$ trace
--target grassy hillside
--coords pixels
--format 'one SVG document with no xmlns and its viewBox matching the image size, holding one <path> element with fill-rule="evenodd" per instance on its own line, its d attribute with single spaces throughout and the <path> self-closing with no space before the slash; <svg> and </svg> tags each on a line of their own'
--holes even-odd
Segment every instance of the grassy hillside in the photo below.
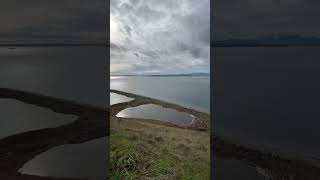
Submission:
<svg viewBox="0 0 320 180">
<path fill-rule="evenodd" d="M 111 179 L 129 179 L 173 179 L 190 180 L 188 179 L 205 180 L 210 179 L 210 141 L 208 132 L 204 131 L 199 131 L 168 126 L 144 121 L 119 119 L 115 117 L 111 121 L 110 146 L 111 173 Z"/>
</svg>

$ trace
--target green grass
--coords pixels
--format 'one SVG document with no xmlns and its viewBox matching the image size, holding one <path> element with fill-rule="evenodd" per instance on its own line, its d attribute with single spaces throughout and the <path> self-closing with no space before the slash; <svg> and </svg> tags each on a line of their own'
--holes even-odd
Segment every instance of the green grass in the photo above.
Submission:
<svg viewBox="0 0 320 180">
<path fill-rule="evenodd" d="M 179 159 L 177 157 L 170 153 L 164 152 L 160 152 L 158 157 L 157 158 L 152 164 L 150 168 L 151 174 L 154 178 L 155 177 L 165 174 L 169 173 L 170 168 L 175 166 L 174 165 L 178 162 Z"/>
<path fill-rule="evenodd" d="M 112 123 L 110 140 L 111 150 L 110 154 L 111 164 L 111 179 L 117 180 L 146 179 L 158 179 L 205 180 L 209 179 L 210 169 L 209 146 L 209 135 L 205 133 L 189 130 L 184 130 L 176 128 L 146 123 L 124 122 L 119 123 Z"/>
<path fill-rule="evenodd" d="M 207 167 L 211 165 L 210 164 L 209 162 L 206 162 L 206 159 L 193 159 L 193 160 L 184 164 L 185 174 L 180 178 L 183 179 L 187 180 L 200 179 L 210 179 L 210 169 Z M 205 162 L 207 163 L 203 163 L 203 161 Z"/>
</svg>

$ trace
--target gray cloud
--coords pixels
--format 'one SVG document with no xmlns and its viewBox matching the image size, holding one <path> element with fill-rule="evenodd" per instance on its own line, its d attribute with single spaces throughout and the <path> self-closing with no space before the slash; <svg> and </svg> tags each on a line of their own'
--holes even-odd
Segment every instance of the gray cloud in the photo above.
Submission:
<svg viewBox="0 0 320 180">
<path fill-rule="evenodd" d="M 38 0 L 30 0 L 26 1 L 14 0 L 4 0 L 0 2 L 0 9 L 1 13 L 0 20 L 1 24 L 0 35 L 0 39 L 1 43 L 12 42 L 52 42 L 52 41 L 59 42 L 71 41 L 90 42 L 107 42 L 107 22 L 106 18 L 108 13 L 107 8 L 107 0 L 89 0 L 91 1 L 83 0 L 62 0 L 64 1 L 48 0 L 44 1 Z"/>
<path fill-rule="evenodd" d="M 175 1 L 169 0 L 111 0 L 110 14 L 111 22 L 111 73 L 169 73 L 188 73 L 198 71 L 205 72 L 209 72 L 209 68 L 210 60 L 209 56 L 210 36 L 210 0 L 179 0 Z"/>
<path fill-rule="evenodd" d="M 217 40 L 231 38 L 263 36 L 274 35 L 291 35 L 314 36 L 320 36 L 320 25 L 318 22 L 318 18 L 320 15 L 319 6 L 320 8 L 320 1 L 314 0 L 244 0 L 240 1 L 236 0 L 215 0 L 212 9 L 214 15 L 213 26 L 213 38 Z"/>
</svg>

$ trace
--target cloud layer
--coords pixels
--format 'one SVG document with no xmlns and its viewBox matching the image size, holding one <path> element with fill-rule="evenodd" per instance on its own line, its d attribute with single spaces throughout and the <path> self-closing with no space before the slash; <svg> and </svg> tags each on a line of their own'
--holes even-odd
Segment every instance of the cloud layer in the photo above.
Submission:
<svg viewBox="0 0 320 180">
<path fill-rule="evenodd" d="M 65 0 L 61 1 L 51 0 L 29 0 L 25 1 L 17 0 L 2 0 L 0 3 L 0 9 L 1 13 L 0 20 L 1 24 L 0 33 L 0 43 L 21 43 L 44 42 L 71 42 L 75 41 L 86 42 L 107 42 L 107 22 L 106 18 L 108 13 L 106 0 Z"/>
<path fill-rule="evenodd" d="M 210 36 L 210 4 L 209 0 L 178 0 L 174 1 L 170 0 L 111 0 L 110 15 L 110 26 L 111 68 L 111 74 L 169 74 L 199 72 L 209 72 L 209 66 L 210 60 L 209 56 Z"/>
</svg>

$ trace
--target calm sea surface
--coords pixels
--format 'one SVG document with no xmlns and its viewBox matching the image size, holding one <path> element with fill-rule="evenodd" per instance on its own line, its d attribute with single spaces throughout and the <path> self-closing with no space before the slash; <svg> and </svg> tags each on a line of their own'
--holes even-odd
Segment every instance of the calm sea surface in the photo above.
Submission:
<svg viewBox="0 0 320 180">
<path fill-rule="evenodd" d="M 206 112 L 210 112 L 210 77 L 188 77 L 184 76 L 178 77 L 161 77 L 139 76 L 132 76 L 128 77 L 122 76 L 112 76 L 110 82 L 110 88 L 117 90 L 133 93 L 140 95 L 154 98 L 178 104 L 195 109 Z"/>
<path fill-rule="evenodd" d="M 108 58 L 109 57 L 107 49 L 104 47 L 18 47 L 15 49 L 9 49 L 4 47 L 0 47 L 0 87 L 12 88 L 29 91 L 51 96 L 73 100 L 102 107 L 106 107 L 108 104 L 108 94 L 109 85 L 107 81 L 109 63 Z"/>
<path fill-rule="evenodd" d="M 261 145 L 291 152 L 303 153 L 316 155 L 320 156 L 320 145 L 318 141 L 320 138 L 320 133 L 319 129 L 320 123 L 320 85 L 319 81 L 320 73 L 320 47 L 255 47 L 253 48 L 214 48 L 213 51 L 215 61 L 214 66 L 215 77 L 214 82 L 214 102 L 213 106 L 215 118 L 214 123 L 214 129 L 216 133 L 222 136 L 248 144 Z"/>
</svg>

